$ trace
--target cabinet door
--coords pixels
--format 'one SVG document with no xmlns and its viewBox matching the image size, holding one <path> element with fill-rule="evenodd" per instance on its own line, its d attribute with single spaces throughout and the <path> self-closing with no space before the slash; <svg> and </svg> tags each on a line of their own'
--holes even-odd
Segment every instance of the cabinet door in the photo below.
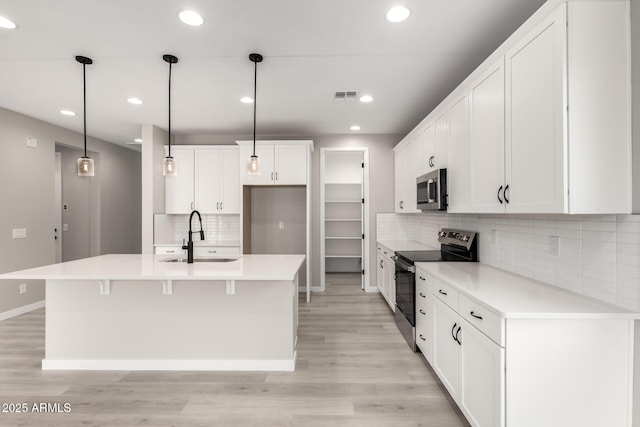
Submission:
<svg viewBox="0 0 640 427">
<path fill-rule="evenodd" d="M 396 297 L 395 274 L 395 264 L 386 258 L 384 261 L 385 279 L 386 292 L 387 296 L 387 300 L 394 314 L 396 310 Z"/>
<path fill-rule="evenodd" d="M 423 130 L 418 137 L 422 146 L 421 167 L 421 175 L 433 171 L 436 167 L 438 161 L 436 153 L 435 132 L 435 124 L 431 121 L 425 125 Z"/>
<path fill-rule="evenodd" d="M 433 298 L 434 306 L 434 330 L 433 367 L 436 373 L 449 392 L 454 400 L 458 401 L 459 367 L 459 360 L 460 346 L 454 337 L 459 326 L 458 315 L 450 308 L 436 298 Z"/>
<path fill-rule="evenodd" d="M 394 173 L 395 207 L 394 209 L 395 213 L 404 213 L 405 211 L 406 203 L 404 199 L 405 194 L 404 189 L 404 183 L 403 160 L 406 154 L 407 150 L 406 146 L 394 152 Z"/>
<path fill-rule="evenodd" d="M 461 319 L 462 328 L 458 338 L 462 343 L 460 350 L 460 386 L 458 404 L 465 415 L 472 425 L 480 427 L 501 427 L 505 425 L 504 396 L 504 390 L 505 380 L 504 376 L 505 360 L 504 350 L 488 338 L 472 325 L 465 320 Z"/>
<path fill-rule="evenodd" d="M 477 79 L 470 85 L 470 157 L 469 161 L 470 181 L 470 202 L 472 212 L 504 213 L 506 204 L 502 193 L 505 185 L 504 128 L 505 124 L 504 111 L 504 58 L 502 58 L 490 67 Z"/>
<path fill-rule="evenodd" d="M 179 214 L 190 213 L 194 208 L 194 151 L 191 149 L 180 149 L 173 146 L 172 155 L 176 161 L 177 169 L 177 176 L 165 176 L 165 213 L 170 214 Z"/>
<path fill-rule="evenodd" d="M 273 185 L 275 176 L 274 161 L 274 146 L 271 144 L 256 144 L 256 154 L 260 161 L 260 175 L 249 175 L 247 172 L 247 164 L 251 155 L 253 152 L 253 145 L 247 145 L 242 147 L 242 157 L 240 163 L 245 185 Z"/>
<path fill-rule="evenodd" d="M 442 109 L 434 114 L 434 143 L 435 157 L 433 162 L 435 166 L 434 169 L 446 167 L 447 162 L 448 132 L 447 113 L 446 109 Z"/>
<path fill-rule="evenodd" d="M 221 161 L 219 170 L 221 174 L 220 195 L 219 202 L 220 200 L 219 213 L 240 213 L 240 199 L 241 195 L 240 174 L 238 167 L 239 163 L 239 149 L 233 149 L 229 150 L 220 150 L 220 159 Z"/>
<path fill-rule="evenodd" d="M 416 343 L 429 363 L 432 363 L 433 357 L 433 304 L 432 300 L 433 296 L 428 288 L 427 281 L 427 274 L 420 270 L 416 270 L 416 294 L 415 298 L 416 304 Z"/>
<path fill-rule="evenodd" d="M 308 147 L 305 145 L 275 145 L 275 168 L 274 183 L 277 185 L 305 185 L 307 182 L 307 155 Z"/>
<path fill-rule="evenodd" d="M 194 149 L 195 163 L 195 207 L 201 213 L 217 213 L 219 209 L 221 179 L 221 175 L 219 166 L 220 162 L 220 154 L 219 150 L 206 148 L 200 149 Z"/>
<path fill-rule="evenodd" d="M 469 179 L 469 115 L 468 92 L 465 90 L 449 103 L 447 114 L 448 134 L 447 183 L 448 197 L 448 210 L 451 212 L 469 212 L 469 188 L 470 184 Z"/>
<path fill-rule="evenodd" d="M 385 277 L 384 260 L 383 256 L 379 253 L 377 253 L 377 285 L 378 289 L 385 299 L 388 300 L 386 293 L 385 282 L 384 284 Z"/>
<path fill-rule="evenodd" d="M 403 158 L 403 166 L 404 178 L 403 191 L 404 195 L 403 198 L 405 201 L 403 212 L 408 213 L 417 213 L 421 212 L 417 207 L 416 180 L 421 174 L 421 159 L 423 155 L 422 147 L 422 141 L 418 138 L 414 138 L 405 150 L 407 150 L 406 154 Z"/>
<path fill-rule="evenodd" d="M 566 170 L 567 141 L 566 136 L 567 123 L 566 68 L 566 5 L 563 4 L 508 52 L 505 56 L 506 86 L 506 144 L 508 199 L 507 212 L 518 213 L 562 213 L 567 211 Z"/>
</svg>

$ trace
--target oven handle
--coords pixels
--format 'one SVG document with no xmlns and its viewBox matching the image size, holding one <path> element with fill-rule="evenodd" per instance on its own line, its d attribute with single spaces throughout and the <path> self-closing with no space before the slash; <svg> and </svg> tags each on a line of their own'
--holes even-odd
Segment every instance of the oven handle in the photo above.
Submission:
<svg viewBox="0 0 640 427">
<path fill-rule="evenodd" d="M 395 266 L 401 270 L 407 271 L 411 273 L 415 273 L 416 270 L 414 265 L 412 265 L 400 259 L 399 258 L 398 256 L 394 256 Z"/>
</svg>

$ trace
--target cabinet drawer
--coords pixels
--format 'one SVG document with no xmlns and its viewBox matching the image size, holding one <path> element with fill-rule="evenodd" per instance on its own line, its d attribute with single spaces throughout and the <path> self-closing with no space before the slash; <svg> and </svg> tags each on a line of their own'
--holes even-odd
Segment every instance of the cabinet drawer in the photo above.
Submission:
<svg viewBox="0 0 640 427">
<path fill-rule="evenodd" d="M 492 340 L 502 347 L 505 347 L 504 328 L 504 319 L 488 309 L 483 305 L 463 295 L 459 295 L 459 315 L 465 319 Z"/>
<path fill-rule="evenodd" d="M 378 250 L 378 253 L 385 258 L 392 262 L 394 262 L 393 258 L 395 254 L 395 252 L 382 245 L 378 244 L 377 246 Z"/>
<path fill-rule="evenodd" d="M 431 276 L 427 276 L 427 280 L 430 281 L 430 288 L 433 294 L 434 295 L 455 311 L 458 311 L 458 300 L 459 294 L 457 290 L 450 286 L 436 279 Z"/>
<path fill-rule="evenodd" d="M 156 246 L 155 249 L 155 254 L 163 254 L 176 255 L 180 255 L 184 253 L 184 252 L 181 248 L 181 246 Z"/>
<path fill-rule="evenodd" d="M 240 255 L 240 247 L 217 247 L 201 246 L 194 248 L 194 257 L 204 257 L 222 255 Z"/>
</svg>

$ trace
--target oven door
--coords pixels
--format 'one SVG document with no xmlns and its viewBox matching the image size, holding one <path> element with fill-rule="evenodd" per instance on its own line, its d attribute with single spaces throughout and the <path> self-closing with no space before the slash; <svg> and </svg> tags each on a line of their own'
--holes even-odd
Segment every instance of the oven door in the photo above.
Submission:
<svg viewBox="0 0 640 427">
<path fill-rule="evenodd" d="M 396 310 L 401 312 L 406 318 L 412 326 L 415 326 L 415 267 L 396 255 L 395 260 L 396 301 Z"/>
</svg>

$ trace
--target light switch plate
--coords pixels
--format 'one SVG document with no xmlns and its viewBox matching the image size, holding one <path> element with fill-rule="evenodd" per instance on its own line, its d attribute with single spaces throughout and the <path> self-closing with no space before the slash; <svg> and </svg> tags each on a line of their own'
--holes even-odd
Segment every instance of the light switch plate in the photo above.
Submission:
<svg viewBox="0 0 640 427">
<path fill-rule="evenodd" d="M 496 229 L 492 229 L 490 233 L 490 243 L 493 244 L 497 244 L 498 238 L 498 232 Z"/>
<path fill-rule="evenodd" d="M 284 221 L 280 221 L 279 224 L 279 229 L 284 229 L 285 227 Z"/>
<path fill-rule="evenodd" d="M 27 146 L 33 148 L 37 148 L 37 138 L 27 137 Z"/>
<path fill-rule="evenodd" d="M 555 256 L 559 256 L 560 248 L 560 237 L 558 236 L 550 236 L 549 243 L 549 252 L 550 254 Z"/>
<path fill-rule="evenodd" d="M 19 286 L 19 293 L 22 294 L 26 294 L 27 292 L 27 284 L 25 283 L 21 283 Z"/>
<path fill-rule="evenodd" d="M 27 229 L 25 228 L 16 228 L 12 230 L 12 233 L 13 239 L 19 239 L 26 238 L 27 236 Z"/>
<path fill-rule="evenodd" d="M 63 224 L 63 232 L 68 232 L 69 230 L 68 224 Z"/>
</svg>

